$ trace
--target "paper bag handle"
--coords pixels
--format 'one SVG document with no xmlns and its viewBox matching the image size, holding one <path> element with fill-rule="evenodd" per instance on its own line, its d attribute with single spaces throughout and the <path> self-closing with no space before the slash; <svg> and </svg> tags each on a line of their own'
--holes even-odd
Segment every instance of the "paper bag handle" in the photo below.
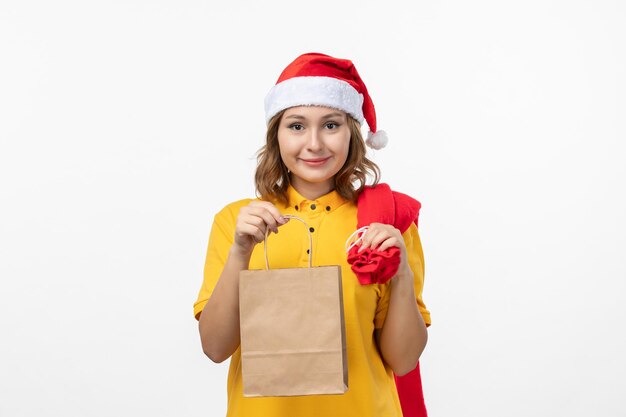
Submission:
<svg viewBox="0 0 626 417">
<path fill-rule="evenodd" d="M 356 245 L 363 239 L 363 237 L 369 228 L 368 226 L 364 226 L 358 229 L 349 236 L 345 244 L 346 252 L 348 252 Z M 352 242 L 351 243 L 352 238 L 356 235 L 358 235 L 357 239 Z"/>
<path fill-rule="evenodd" d="M 306 227 L 309 237 L 309 268 L 313 267 L 312 266 L 312 235 L 307 223 L 302 219 L 294 215 L 287 214 L 282 217 L 296 219 L 303 223 Z M 266 230 L 264 242 L 264 254 L 265 258 L 266 270 L 270 270 L 267 252 L 267 239 L 269 232 L 270 228 L 267 226 Z"/>
</svg>

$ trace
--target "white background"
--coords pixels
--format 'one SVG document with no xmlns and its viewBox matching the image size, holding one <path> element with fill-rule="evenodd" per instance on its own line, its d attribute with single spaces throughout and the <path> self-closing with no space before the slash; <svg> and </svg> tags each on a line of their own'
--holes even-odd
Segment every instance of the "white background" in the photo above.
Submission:
<svg viewBox="0 0 626 417">
<path fill-rule="evenodd" d="M 327 2 L 6 1 L 0 4 L 0 416 L 224 416 L 227 362 L 216 366 L 202 354 L 192 307 L 201 283 L 205 252 L 213 214 L 230 201 L 253 196 L 254 155 L 264 140 L 263 98 L 284 67 L 300 53 L 316 51 L 354 60 L 377 106 L 379 126 L 390 135 L 390 146 L 370 155 L 382 168 L 383 181 L 423 202 L 420 225 L 427 270 L 424 298 L 434 317 L 429 342 L 422 361 L 425 394 L 430 416 L 624 416 L 625 334 L 626 225 L 625 221 L 626 7 L 621 1 L 438 1 L 385 5 L 372 1 Z"/>
</svg>

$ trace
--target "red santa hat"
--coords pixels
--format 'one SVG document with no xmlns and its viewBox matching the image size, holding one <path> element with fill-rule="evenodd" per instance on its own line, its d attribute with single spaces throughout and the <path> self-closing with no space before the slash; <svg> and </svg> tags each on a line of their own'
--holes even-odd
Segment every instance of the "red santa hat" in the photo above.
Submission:
<svg viewBox="0 0 626 417">
<path fill-rule="evenodd" d="M 388 139 L 385 131 L 377 131 L 375 108 L 364 83 L 352 62 L 346 59 L 341 59 L 318 53 L 307 53 L 298 57 L 283 70 L 275 86 L 270 90 L 265 99 L 265 114 L 267 123 L 279 112 L 291 107 L 305 105 L 314 105 L 325 106 L 342 110 L 350 115 L 361 124 L 366 120 L 369 130 L 365 144 L 374 149 L 380 149 L 386 146 Z"/>
</svg>

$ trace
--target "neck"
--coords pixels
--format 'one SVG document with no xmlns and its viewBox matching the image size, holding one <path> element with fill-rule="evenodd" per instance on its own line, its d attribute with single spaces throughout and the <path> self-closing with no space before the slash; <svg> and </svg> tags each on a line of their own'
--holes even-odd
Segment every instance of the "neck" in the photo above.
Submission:
<svg viewBox="0 0 626 417">
<path fill-rule="evenodd" d="M 313 183 L 302 181 L 297 177 L 291 176 L 291 183 L 294 188 L 298 193 L 304 197 L 309 200 L 314 200 L 330 192 L 335 188 L 334 183 L 334 179 L 329 180 L 321 183 Z"/>
</svg>

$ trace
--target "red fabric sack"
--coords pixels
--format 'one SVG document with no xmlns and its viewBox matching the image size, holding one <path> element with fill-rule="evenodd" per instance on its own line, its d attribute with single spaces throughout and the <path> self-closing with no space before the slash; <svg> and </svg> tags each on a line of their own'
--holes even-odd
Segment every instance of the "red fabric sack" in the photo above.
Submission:
<svg viewBox="0 0 626 417">
<path fill-rule="evenodd" d="M 357 204 L 357 229 L 375 222 L 380 223 L 391 224 L 403 233 L 408 229 L 411 223 L 418 225 L 418 219 L 421 203 L 407 195 L 391 190 L 387 184 L 382 183 L 375 186 L 366 186 L 359 196 Z M 395 247 L 382 251 L 365 249 L 358 256 L 354 253 L 359 249 L 355 244 L 348 253 L 348 260 L 359 281 L 362 285 L 386 282 L 394 276 L 399 266 L 400 258 L 400 250 Z M 414 370 L 403 376 L 394 376 L 403 414 L 403 417 L 427 417 L 427 413 L 423 393 L 419 362 Z"/>
<path fill-rule="evenodd" d="M 369 248 L 365 249 L 361 252 L 358 252 L 359 246 L 354 245 L 348 253 L 348 263 L 352 264 L 351 268 L 355 273 L 360 284 L 363 285 L 378 283 L 384 284 L 396 274 L 401 260 L 400 253 L 400 249 L 396 247 L 391 247 L 384 251 Z"/>
</svg>

